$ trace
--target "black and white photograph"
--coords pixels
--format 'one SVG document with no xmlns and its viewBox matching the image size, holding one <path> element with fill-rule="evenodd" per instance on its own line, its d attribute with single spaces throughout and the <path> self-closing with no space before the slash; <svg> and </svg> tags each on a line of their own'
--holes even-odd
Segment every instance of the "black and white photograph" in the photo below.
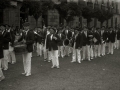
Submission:
<svg viewBox="0 0 120 90">
<path fill-rule="evenodd" d="M 120 90 L 120 0 L 0 0 L 0 90 Z"/>
</svg>

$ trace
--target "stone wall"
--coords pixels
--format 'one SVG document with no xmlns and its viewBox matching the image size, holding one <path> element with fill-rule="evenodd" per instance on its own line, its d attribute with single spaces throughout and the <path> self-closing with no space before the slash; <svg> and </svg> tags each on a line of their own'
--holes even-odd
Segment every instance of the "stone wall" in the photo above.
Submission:
<svg viewBox="0 0 120 90">
<path fill-rule="evenodd" d="M 15 26 L 20 26 L 20 12 L 18 8 L 8 8 L 4 10 L 3 15 L 3 22 L 4 24 L 8 24 L 12 26 L 12 25 Z"/>
<path fill-rule="evenodd" d="M 48 13 L 48 27 L 49 25 L 52 26 L 58 26 L 59 24 L 59 15 L 57 10 L 49 10 Z"/>
</svg>

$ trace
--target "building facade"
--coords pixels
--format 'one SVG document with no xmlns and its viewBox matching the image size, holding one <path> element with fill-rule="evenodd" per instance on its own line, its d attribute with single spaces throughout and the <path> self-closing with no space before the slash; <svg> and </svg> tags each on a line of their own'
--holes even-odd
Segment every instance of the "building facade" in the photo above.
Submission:
<svg viewBox="0 0 120 90">
<path fill-rule="evenodd" d="M 23 25 L 21 24 L 27 21 L 31 23 L 30 24 L 31 28 L 35 28 L 36 26 L 36 22 L 33 16 L 27 16 L 25 20 L 22 19 L 22 15 L 26 15 L 26 12 L 21 12 L 22 2 L 24 0 L 18 0 L 17 3 L 17 5 L 14 1 L 12 4 L 14 4 L 18 7 L 14 8 L 6 8 L 3 12 L 3 22 L 4 24 L 8 24 L 12 26 L 17 26 L 21 27 Z M 111 26 L 115 27 L 116 25 L 120 27 L 120 1 L 118 0 L 52 0 L 53 2 L 58 4 L 63 1 L 69 2 L 73 1 L 79 4 L 80 5 L 86 4 L 88 2 L 92 2 L 93 7 L 95 7 L 96 2 L 100 7 L 103 3 L 103 7 L 106 8 L 107 8 L 108 4 L 109 5 L 111 9 L 112 8 L 114 12 L 114 16 L 109 20 L 107 21 L 109 22 L 104 22 L 103 25 L 106 26 L 111 27 Z M 67 25 L 66 24 L 65 20 L 61 19 L 59 14 L 57 10 L 49 10 L 47 14 L 41 16 L 38 20 L 38 27 L 42 27 L 43 25 L 43 24 L 47 26 L 51 25 L 52 26 L 59 26 L 61 24 Z M 87 24 L 87 22 L 85 18 L 81 17 L 81 22 L 80 21 L 78 17 L 75 17 L 73 21 L 70 22 L 70 26 L 72 27 L 76 27 L 81 25 L 83 26 Z M 93 17 L 91 22 L 90 23 L 91 28 L 93 25 L 94 27 L 96 23 L 97 23 L 96 27 L 100 27 L 100 23 L 99 21 L 94 19 Z M 40 0 L 35 0 L 38 1 L 42 1 Z M 41 0 L 44 1 L 46 0 Z M 44 22 L 43 20 L 44 17 Z M 81 24 L 79 23 L 83 23 Z"/>
</svg>

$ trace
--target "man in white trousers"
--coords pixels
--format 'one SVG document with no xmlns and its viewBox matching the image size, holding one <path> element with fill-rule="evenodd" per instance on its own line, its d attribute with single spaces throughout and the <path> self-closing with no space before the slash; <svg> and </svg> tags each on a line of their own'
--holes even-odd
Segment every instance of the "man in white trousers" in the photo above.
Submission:
<svg viewBox="0 0 120 90">
<path fill-rule="evenodd" d="M 59 39 L 60 37 L 60 42 L 58 44 L 58 56 L 64 58 L 64 49 L 63 42 L 65 38 L 65 36 L 66 35 L 62 34 L 62 30 L 59 30 L 58 33 Z"/>
<path fill-rule="evenodd" d="M 3 42 L 3 49 L 4 57 L 2 61 L 2 66 L 3 70 L 7 70 L 8 69 L 9 55 L 9 42 L 11 41 L 10 37 L 10 33 L 8 31 L 8 26 L 7 24 L 4 28 L 4 26 L 1 28 L 3 32 L 2 31 L 4 41 Z M 6 27 L 6 28 L 5 29 L 5 27 Z"/>
<path fill-rule="evenodd" d="M 82 45 L 81 38 L 81 34 L 78 30 L 77 28 L 75 31 L 75 35 L 73 39 L 73 44 L 72 45 L 73 49 L 72 60 L 71 62 L 73 63 L 77 61 L 79 63 L 81 63 L 81 51 Z"/>
<path fill-rule="evenodd" d="M 85 27 L 84 26 L 83 31 L 81 34 L 82 40 L 82 48 L 83 52 L 82 61 L 86 59 L 87 56 L 87 59 L 89 61 L 91 61 L 90 58 L 90 45 L 88 43 L 88 29 L 89 28 Z M 87 55 L 86 54 L 87 52 Z"/>
<path fill-rule="evenodd" d="M 101 57 L 100 54 L 101 48 L 100 50 L 101 43 L 101 39 L 99 31 L 98 33 L 99 28 L 98 28 L 94 30 L 94 39 L 93 37 L 94 45 L 94 53 L 95 59 L 97 57 Z"/>
<path fill-rule="evenodd" d="M 9 30 L 10 34 L 11 41 L 9 43 L 9 60 L 11 61 L 8 61 L 12 63 L 10 64 L 15 64 L 16 63 L 16 59 L 14 50 L 14 46 L 15 36 L 14 32 L 12 28 L 10 28 L 10 32 Z"/>
<path fill-rule="evenodd" d="M 23 63 L 24 69 L 24 73 L 21 73 L 26 76 L 30 76 L 31 74 L 31 55 L 33 51 L 34 35 L 33 31 L 30 31 L 29 28 L 29 24 L 27 21 L 25 24 L 24 22 L 24 27 L 25 31 L 22 35 L 22 37 L 18 40 L 19 42 L 23 40 L 26 45 L 26 48 L 27 52 L 25 53 L 23 53 L 22 57 L 23 55 Z"/>
<path fill-rule="evenodd" d="M 57 31 L 53 28 L 50 29 L 51 35 L 49 37 L 49 51 L 51 51 L 52 59 L 52 67 L 50 68 L 56 68 L 54 67 L 60 68 L 59 65 L 58 52 L 58 42 L 60 41 L 58 35 L 54 32 Z"/>
<path fill-rule="evenodd" d="M 105 27 L 103 26 L 100 32 L 101 40 L 101 55 L 104 56 L 105 56 L 106 48 L 106 46 L 107 34 L 105 31 Z"/>
<path fill-rule="evenodd" d="M 89 48 L 90 54 L 90 59 L 92 60 L 94 58 L 93 51 L 93 44 L 94 32 L 93 34 L 94 30 L 93 32 L 94 28 L 89 28 L 88 35 L 88 45 L 91 47 Z"/>
<path fill-rule="evenodd" d="M 117 29 L 117 49 L 119 49 L 120 47 L 120 29 Z"/>
<path fill-rule="evenodd" d="M 37 56 L 38 56 L 42 57 L 43 45 L 43 39 L 42 30 L 43 29 L 39 28 L 38 29 L 35 35 L 36 35 L 37 48 Z"/>
<path fill-rule="evenodd" d="M 4 39 L 2 33 L 2 29 L 1 31 L 2 26 L 0 26 L 0 81 L 4 80 L 5 78 L 5 77 L 2 71 L 2 67 L 1 64 L 2 66 L 2 61 L 4 57 L 3 52 L 3 43 Z"/>
<path fill-rule="evenodd" d="M 109 53 L 112 54 L 114 53 L 114 49 L 115 37 L 116 35 L 112 27 L 111 26 L 109 33 Z"/>
<path fill-rule="evenodd" d="M 44 56 L 44 61 L 47 61 L 48 58 L 48 62 L 51 62 L 52 58 L 51 53 L 52 52 L 48 50 L 49 46 L 49 40 L 50 32 L 48 27 L 46 31 L 43 32 L 45 33 L 44 40 L 44 45 L 43 43 L 44 50 L 43 48 Z"/>
</svg>

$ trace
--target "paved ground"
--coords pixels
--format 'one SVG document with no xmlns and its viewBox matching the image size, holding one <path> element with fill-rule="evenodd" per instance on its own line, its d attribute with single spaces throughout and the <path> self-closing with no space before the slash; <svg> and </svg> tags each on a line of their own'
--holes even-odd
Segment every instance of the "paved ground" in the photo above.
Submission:
<svg viewBox="0 0 120 90">
<path fill-rule="evenodd" d="M 84 61 L 80 64 L 76 63 L 70 63 L 71 59 L 71 57 L 65 57 L 64 59 L 60 58 L 60 69 L 51 69 L 51 63 L 44 62 L 43 59 L 44 58 L 37 57 L 33 57 L 32 60 L 32 76 L 28 77 L 26 77 L 20 74 L 23 72 L 22 56 L 21 55 L 17 55 L 17 63 L 14 65 L 9 65 L 9 69 L 8 71 L 4 71 L 4 76 L 5 74 L 6 78 L 4 81 L 0 82 L 0 90 L 120 90 L 120 50 L 116 50 L 114 54 L 115 55 L 107 55 L 104 57 L 95 59 L 90 62 L 86 61 Z"/>
</svg>

